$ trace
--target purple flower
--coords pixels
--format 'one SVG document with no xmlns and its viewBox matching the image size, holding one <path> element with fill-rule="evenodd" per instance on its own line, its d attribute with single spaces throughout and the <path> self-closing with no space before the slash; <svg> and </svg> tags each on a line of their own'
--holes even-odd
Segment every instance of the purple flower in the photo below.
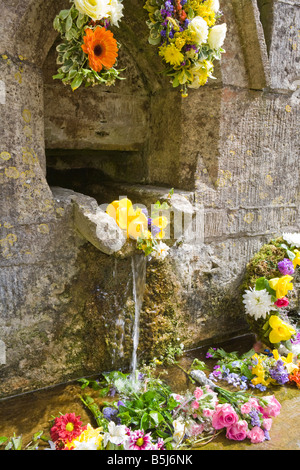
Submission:
<svg viewBox="0 0 300 470">
<path fill-rule="evenodd" d="M 278 360 L 275 367 L 271 368 L 269 372 L 272 379 L 276 380 L 276 381 L 279 385 L 283 385 L 289 381 L 289 373 L 282 360 Z"/>
<path fill-rule="evenodd" d="M 251 410 L 253 411 L 249 412 L 249 416 L 251 417 L 251 424 L 253 427 L 258 426 L 259 428 L 261 424 L 259 416 L 257 410 Z"/>
<path fill-rule="evenodd" d="M 109 421 L 114 421 L 115 423 L 119 423 L 121 419 L 117 418 L 118 410 L 111 407 L 104 407 L 102 411 L 104 418 L 105 418 Z"/>
<path fill-rule="evenodd" d="M 284 275 L 292 275 L 294 272 L 295 270 L 292 261 L 287 258 L 284 258 L 283 260 L 278 263 L 278 268 L 280 272 Z"/>
</svg>

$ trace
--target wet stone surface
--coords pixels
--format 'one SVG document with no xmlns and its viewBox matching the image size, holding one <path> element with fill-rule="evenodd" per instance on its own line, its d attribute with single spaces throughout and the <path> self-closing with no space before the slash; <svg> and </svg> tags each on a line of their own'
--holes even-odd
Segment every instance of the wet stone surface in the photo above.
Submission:
<svg viewBox="0 0 300 470">
<path fill-rule="evenodd" d="M 0 436 L 22 435 L 24 445 L 28 444 L 35 433 L 42 430 L 48 435 L 52 419 L 59 414 L 74 413 L 81 416 L 83 424 L 90 423 L 95 426 L 92 416 L 82 403 L 80 399 L 81 389 L 79 383 L 75 383 L 59 385 L 55 387 L 0 401 Z M 251 444 L 249 440 L 238 442 L 232 441 L 225 438 L 225 433 L 221 433 L 212 441 L 198 448 L 200 450 L 300 450 L 300 390 L 293 386 L 272 387 L 265 392 L 257 391 L 256 396 L 274 395 L 282 406 L 280 415 L 274 418 L 270 434 L 271 440 L 258 444 Z M 158 370 L 162 377 L 171 387 L 174 392 L 181 393 L 191 386 L 189 380 L 184 372 L 176 366 L 171 366 L 166 369 Z M 242 353 L 250 350 L 253 345 L 253 336 L 248 336 L 218 345 L 210 345 L 214 347 L 221 347 L 228 352 L 236 351 Z M 194 358 L 204 360 L 209 368 L 213 367 L 215 361 L 205 358 L 208 347 L 204 347 L 199 349 L 187 352 L 180 360 L 179 364 L 183 369 L 188 370 Z M 116 398 L 99 399 L 99 393 L 89 388 L 88 394 L 99 401 L 96 403 L 101 404 L 100 400 L 115 401 Z M 47 448 L 48 444 L 39 445 L 39 449 Z M 226 387 L 225 383 L 219 382 L 220 386 Z"/>
</svg>

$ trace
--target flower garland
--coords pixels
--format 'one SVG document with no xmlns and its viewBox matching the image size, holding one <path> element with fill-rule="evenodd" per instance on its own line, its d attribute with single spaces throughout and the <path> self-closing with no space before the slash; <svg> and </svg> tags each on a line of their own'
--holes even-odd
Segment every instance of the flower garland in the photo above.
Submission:
<svg viewBox="0 0 300 470">
<path fill-rule="evenodd" d="M 147 24 L 150 30 L 149 43 L 158 47 L 158 52 L 162 59 L 165 73 L 171 80 L 173 87 L 181 87 L 182 97 L 188 96 L 187 88 L 199 88 L 207 83 L 208 78 L 214 78 L 212 74 L 214 69 L 213 61 L 221 59 L 221 54 L 225 52 L 222 48 L 225 39 L 227 27 L 225 23 L 216 26 L 217 19 L 221 16 L 219 0 L 146 0 L 144 7 L 149 13 Z"/>
<path fill-rule="evenodd" d="M 113 33 L 109 30 L 110 26 L 117 26 L 123 15 L 122 10 L 123 9 L 122 0 L 70 0 L 72 4 L 70 9 L 63 10 L 55 17 L 53 25 L 55 30 L 59 32 L 62 40 L 56 49 L 58 53 L 57 62 L 59 66 L 57 74 L 52 77 L 55 79 L 59 79 L 65 84 L 70 85 L 73 91 L 83 85 L 87 87 L 102 84 L 109 86 L 115 84 L 116 79 L 122 79 L 120 76 L 120 71 L 116 68 L 118 52 L 120 46 L 114 37 Z"/>
<path fill-rule="evenodd" d="M 276 277 L 269 278 L 266 276 L 262 276 L 256 279 L 255 285 L 246 290 L 243 297 L 247 319 L 260 340 L 264 344 L 272 349 L 278 349 L 286 354 L 291 351 L 298 355 L 299 345 L 299 335 L 296 325 L 293 325 L 288 316 L 287 308 L 290 303 L 288 298 L 289 292 L 294 289 L 293 282 L 296 271 L 300 263 L 300 234 L 296 233 L 284 233 L 281 239 L 272 242 L 273 249 L 286 254 L 275 264 L 273 259 L 269 264 L 272 267 Z M 263 262 L 268 266 L 268 259 L 266 257 Z M 271 256 L 272 250 L 269 251 Z"/>
<path fill-rule="evenodd" d="M 161 215 L 164 211 L 169 211 L 170 207 L 168 203 L 158 201 L 153 205 L 150 217 L 146 208 L 142 208 L 132 204 L 131 200 L 125 198 L 114 201 L 107 206 L 106 213 L 112 217 L 120 228 L 124 231 L 128 239 L 135 239 L 139 250 L 143 251 L 145 256 L 152 256 L 157 259 L 162 260 L 168 255 L 169 248 L 167 244 L 162 241 L 166 236 L 165 230 L 169 223 L 168 217 Z M 172 189 L 167 196 L 169 200 L 173 193 Z"/>
</svg>

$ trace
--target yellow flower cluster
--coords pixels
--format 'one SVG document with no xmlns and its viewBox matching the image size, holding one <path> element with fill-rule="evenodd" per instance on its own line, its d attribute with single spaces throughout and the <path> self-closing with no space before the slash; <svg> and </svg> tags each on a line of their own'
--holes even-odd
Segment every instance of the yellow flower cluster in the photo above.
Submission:
<svg viewBox="0 0 300 470">
<path fill-rule="evenodd" d="M 268 371 L 268 366 L 265 366 L 266 356 L 262 355 L 259 355 L 255 353 L 252 357 L 256 364 L 251 370 L 252 374 L 256 376 L 251 380 L 252 384 L 256 386 L 256 385 L 260 384 L 267 387 L 271 385 L 278 385 L 277 381 L 269 376 Z M 288 372 L 291 373 L 294 369 L 298 367 L 293 361 L 293 357 L 294 357 L 293 353 L 288 353 L 287 357 L 279 355 L 278 351 L 276 349 L 272 351 L 275 361 L 281 360 L 284 364 Z"/>
<path fill-rule="evenodd" d="M 214 25 L 216 21 L 215 13 L 212 7 L 214 5 L 213 4 L 212 0 L 208 0 L 203 3 L 201 1 L 197 0 L 193 0 L 190 2 L 191 6 L 197 15 L 202 17 L 207 23 L 210 27 Z"/>
<path fill-rule="evenodd" d="M 127 238 L 132 238 L 136 239 L 146 232 L 148 227 L 148 220 L 146 216 L 140 208 L 134 209 L 131 201 L 126 198 L 122 198 L 124 199 L 114 201 L 107 206 L 106 212 L 115 220 L 117 224 L 122 230 L 126 231 Z"/>
<path fill-rule="evenodd" d="M 111 216 L 116 222 L 119 227 L 126 232 L 127 238 L 132 238 L 136 240 L 139 238 L 147 239 L 151 239 L 152 235 L 148 228 L 148 218 L 144 213 L 140 207 L 134 209 L 131 201 L 126 198 L 116 200 L 109 204 L 106 210 L 107 214 Z M 164 216 L 159 216 L 152 220 L 152 225 L 153 225 L 159 228 L 159 232 L 155 238 L 162 239 L 166 236 L 164 230 L 168 224 L 168 219 Z"/>
</svg>

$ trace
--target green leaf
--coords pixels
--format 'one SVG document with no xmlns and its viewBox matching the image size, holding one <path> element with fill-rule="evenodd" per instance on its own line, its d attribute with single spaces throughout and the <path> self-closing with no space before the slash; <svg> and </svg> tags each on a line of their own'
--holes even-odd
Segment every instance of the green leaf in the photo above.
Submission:
<svg viewBox="0 0 300 470">
<path fill-rule="evenodd" d="M 77 74 L 73 81 L 72 80 L 71 87 L 73 91 L 80 87 L 80 84 L 81 86 L 83 80 L 83 76 L 81 74 Z"/>
<path fill-rule="evenodd" d="M 149 423 L 149 415 L 148 413 L 144 413 L 141 419 L 140 425 L 141 429 L 143 429 L 145 432 L 148 428 L 149 429 L 150 424 Z"/>
<path fill-rule="evenodd" d="M 265 287 L 265 282 L 266 278 L 265 277 L 261 277 L 256 280 L 255 289 L 256 290 L 258 291 L 263 290 L 267 287 Z"/>
<path fill-rule="evenodd" d="M 72 17 L 70 14 L 67 18 L 66 22 L 65 27 L 66 32 L 70 31 L 72 27 L 73 23 Z"/>
<path fill-rule="evenodd" d="M 0 436 L 0 445 L 3 445 L 8 439 L 8 438 L 4 436 Z"/>
<path fill-rule="evenodd" d="M 70 10 L 61 10 L 59 14 L 60 15 L 58 15 L 61 20 L 65 20 L 69 15 L 70 14 Z"/>
<path fill-rule="evenodd" d="M 287 249 L 287 254 L 290 260 L 292 261 L 296 258 L 296 254 Z"/>
<path fill-rule="evenodd" d="M 150 417 L 153 422 L 154 422 L 155 426 L 158 426 L 163 420 L 164 422 L 164 418 L 159 412 L 155 411 L 151 411 L 149 414 Z"/>
</svg>

